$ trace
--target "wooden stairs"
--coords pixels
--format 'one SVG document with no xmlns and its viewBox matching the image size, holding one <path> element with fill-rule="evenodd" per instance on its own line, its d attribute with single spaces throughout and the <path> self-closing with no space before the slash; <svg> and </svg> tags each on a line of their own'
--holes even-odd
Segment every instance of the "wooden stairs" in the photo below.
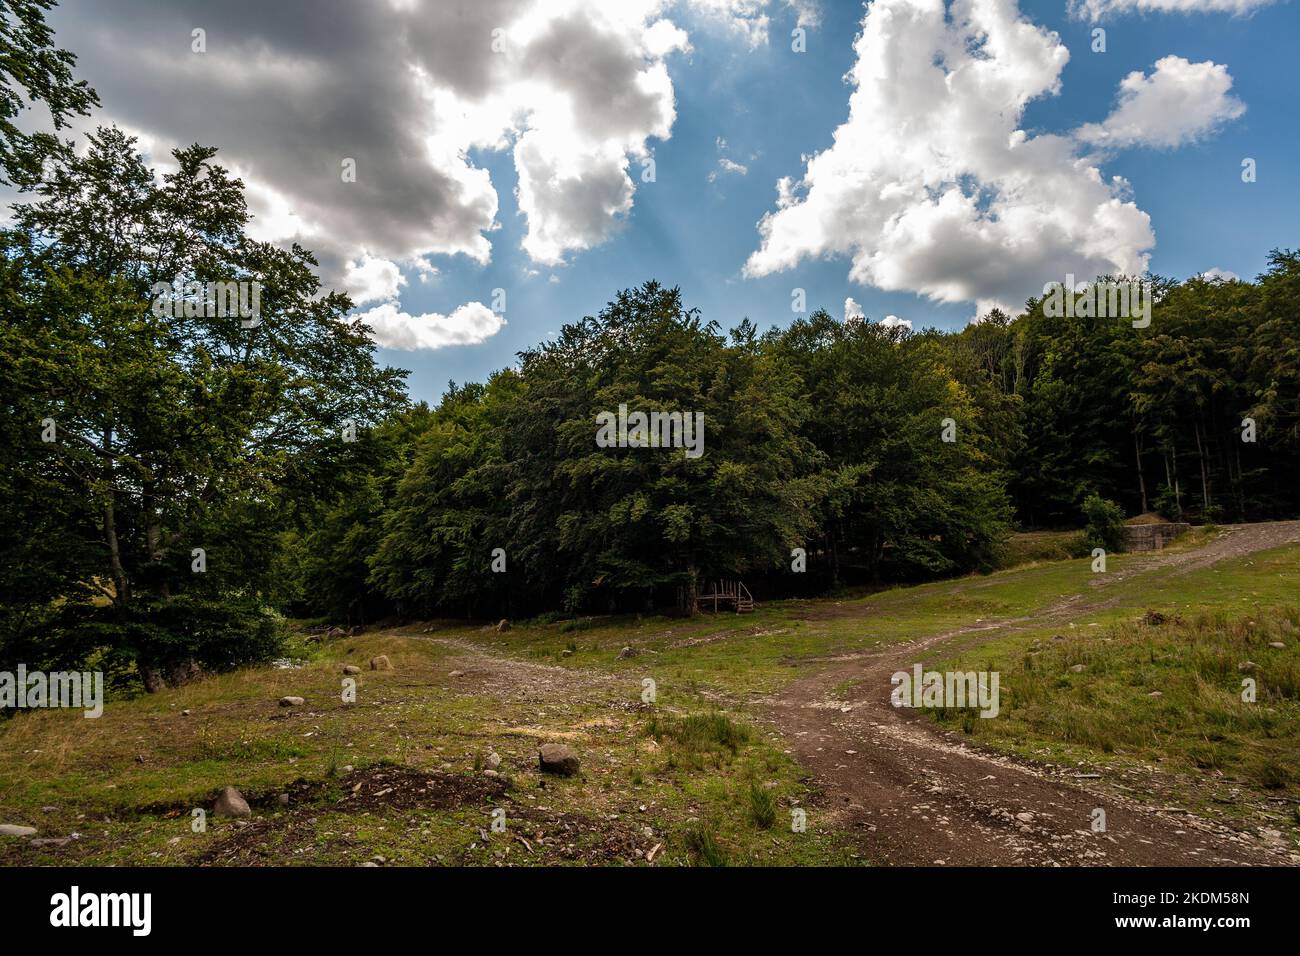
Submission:
<svg viewBox="0 0 1300 956">
<path fill-rule="evenodd" d="M 715 613 L 719 611 L 720 604 L 733 607 L 736 613 L 752 612 L 756 606 L 751 593 L 741 581 L 720 580 L 710 585 L 710 591 L 697 595 L 695 611 L 710 609 Z"/>
</svg>

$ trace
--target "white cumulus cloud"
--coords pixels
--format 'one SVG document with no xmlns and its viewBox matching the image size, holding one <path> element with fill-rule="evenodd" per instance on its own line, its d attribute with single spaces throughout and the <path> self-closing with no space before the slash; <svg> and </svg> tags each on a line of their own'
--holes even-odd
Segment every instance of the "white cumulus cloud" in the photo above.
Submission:
<svg viewBox="0 0 1300 956">
<path fill-rule="evenodd" d="M 383 263 L 411 264 L 427 278 L 430 256 L 464 256 L 480 264 L 490 262 L 499 206 L 497 184 L 471 157 L 472 150 L 512 151 L 519 180 L 519 208 L 527 223 L 523 247 L 545 265 L 605 240 L 633 205 L 634 186 L 628 165 L 648 156 L 654 139 L 668 139 L 675 116 L 674 94 L 664 58 L 689 48 L 688 35 L 665 16 L 668 0 L 475 0 L 471 4 L 426 0 L 360 3 L 349 0 L 226 0 L 216 21 L 207 0 L 120 0 L 111 5 L 81 2 L 57 6 L 51 15 L 61 45 L 78 52 L 78 72 L 96 88 L 106 106 L 93 122 L 114 122 L 145 134 L 162 156 L 171 146 L 199 141 L 220 146 L 219 160 L 246 181 L 258 234 L 281 242 L 296 240 L 317 253 L 327 285 L 349 287 L 370 302 L 383 297 L 397 281 Z M 190 52 L 192 28 L 207 25 L 206 52 Z M 354 166 L 354 182 L 342 174 Z"/>
<path fill-rule="evenodd" d="M 433 313 L 411 315 L 402 311 L 396 303 L 387 302 L 356 316 L 373 330 L 375 341 L 382 346 L 403 351 L 430 350 L 455 345 L 477 344 L 496 334 L 505 324 L 503 317 L 478 301 L 473 301 L 460 306 L 448 315 Z"/>
<path fill-rule="evenodd" d="M 347 262 L 343 280 L 345 289 L 357 306 L 371 302 L 395 299 L 406 282 L 397 264 L 389 260 L 365 255 L 358 259 Z"/>
<path fill-rule="evenodd" d="M 1073 0 L 1068 7 L 1074 16 L 1097 20 L 1108 14 L 1138 13 L 1227 13 L 1235 15 L 1243 15 L 1278 1 L 1276 0 Z"/>
<path fill-rule="evenodd" d="M 1132 202 L 1125 181 L 1105 178 L 1069 135 L 1031 134 L 1020 127 L 1023 111 L 1035 99 L 1056 94 L 1069 53 L 1057 35 L 1023 18 L 1013 0 L 873 0 L 856 41 L 848 119 L 834 131 L 833 146 L 809 158 L 801 177 L 779 180 L 777 207 L 759 223 L 760 245 L 744 265 L 747 276 L 765 276 L 792 267 L 805 258 L 842 255 L 850 258 L 849 280 L 887 290 L 912 292 L 946 303 L 975 302 L 980 312 L 997 305 L 1014 310 L 1053 276 L 1143 272 L 1154 240 L 1149 217 Z"/>
<path fill-rule="evenodd" d="M 1226 67 L 1209 61 L 1192 63 L 1182 57 L 1170 55 L 1157 61 L 1150 76 L 1138 71 L 1130 72 L 1120 83 L 1116 106 L 1101 124 L 1085 124 L 1075 133 L 1081 141 L 1100 147 L 1147 146 L 1173 148 L 1199 139 L 1245 112 L 1245 105 L 1230 94 L 1233 81 Z"/>
</svg>

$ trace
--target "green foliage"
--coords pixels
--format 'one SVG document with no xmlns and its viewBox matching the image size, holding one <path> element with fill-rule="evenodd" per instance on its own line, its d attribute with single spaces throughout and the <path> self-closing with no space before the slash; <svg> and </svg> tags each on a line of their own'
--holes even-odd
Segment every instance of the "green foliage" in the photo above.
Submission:
<svg viewBox="0 0 1300 956">
<path fill-rule="evenodd" d="M 1235 521 L 1294 517 L 1300 510 L 1300 486 L 1286 478 L 1300 466 L 1300 253 L 1275 249 L 1269 256 L 1269 269 L 1254 282 L 1193 278 L 1181 284 L 1151 276 L 1155 301 L 1150 327 L 1136 330 L 1126 318 L 1048 317 L 1037 299 L 1012 323 L 977 332 L 997 347 L 986 345 L 991 381 L 1024 400 L 1022 441 L 1012 441 L 1011 491 L 1021 520 L 1034 526 L 1071 521 L 1089 491 L 1117 501 L 1131 514 L 1155 509 L 1168 518 L 1231 516 Z M 1242 441 L 1247 418 L 1255 421 L 1255 441 Z"/>
<path fill-rule="evenodd" d="M 756 781 L 752 781 L 749 788 L 748 795 L 751 821 L 760 829 L 770 829 L 774 824 L 776 819 L 777 807 L 775 799 L 770 791 L 762 786 Z"/>
<path fill-rule="evenodd" d="M 66 127 L 71 116 L 88 114 L 91 108 L 99 105 L 98 98 L 85 82 L 74 80 L 71 71 L 76 57 L 53 46 L 53 30 L 45 21 L 44 13 L 54 5 L 54 0 L 0 0 L 0 183 L 12 182 L 27 187 L 38 178 L 42 161 L 55 142 L 49 133 L 23 134 L 13 122 L 28 104 L 41 101 L 48 109 L 56 130 Z"/>
<path fill-rule="evenodd" d="M 1183 515 L 1181 503 L 1175 489 L 1167 485 L 1162 485 L 1154 501 L 1155 512 L 1170 521 L 1180 521 Z"/>
<path fill-rule="evenodd" d="M 955 354 L 941 338 L 863 322 L 839 323 L 822 310 L 765 340 L 805 385 L 810 408 L 803 434 L 819 453 L 807 463 L 816 468 L 811 485 L 816 493 L 818 531 L 809 543 L 810 569 L 821 567 L 832 582 L 842 579 L 848 566 L 856 566 L 869 580 L 907 579 L 993 568 L 1010 520 L 1001 467 L 986 427 L 1010 427 L 1005 414 L 1012 405 L 978 384 L 966 385 L 958 374 L 978 378 L 966 356 Z M 941 440 L 945 419 L 955 423 L 955 441 Z"/>
<path fill-rule="evenodd" d="M 711 712 L 686 715 L 682 717 L 663 717 L 656 715 L 647 723 L 646 734 L 659 740 L 670 740 L 684 749 L 695 751 L 727 750 L 733 754 L 752 737 L 749 727 L 738 724 L 722 713 Z"/>
<path fill-rule="evenodd" d="M 148 691 L 168 683 L 184 682 L 193 667 L 205 671 L 220 672 L 265 661 L 280 654 L 286 635 L 283 619 L 256 602 L 226 597 L 218 601 L 184 595 L 155 602 L 134 602 L 123 607 L 109 607 L 92 615 L 91 627 L 95 628 L 98 646 L 113 648 L 113 655 L 128 654 Z"/>
<path fill-rule="evenodd" d="M 0 429 L 3 484 L 16 513 L 32 516 L 32 527 L 0 533 L 6 579 L 0 657 L 42 644 L 41 631 L 55 627 L 69 650 L 132 657 L 149 686 L 197 668 L 229 668 L 274 651 L 275 643 L 257 608 L 274 598 L 273 568 L 282 531 L 291 526 L 307 478 L 329 470 L 349 455 L 339 433 L 346 420 L 363 430 L 402 403 L 402 371 L 377 368 L 367 330 L 342 318 L 351 304 L 342 294 L 320 295 L 313 257 L 299 247 L 289 251 L 249 240 L 243 186 L 213 162 L 214 150 L 196 145 L 173 153 L 178 168 L 159 178 L 145 166 L 131 139 L 117 129 L 99 129 L 83 154 L 62 148 L 52 156 L 55 173 L 32 187 L 33 201 L 14 207 L 16 228 L 0 233 L 6 321 L 0 335 L 0 363 L 6 368 Z M 159 285 L 212 280 L 261 283 L 260 324 L 246 328 L 238 315 L 210 315 L 201 301 L 178 316 L 155 308 Z"/>
<path fill-rule="evenodd" d="M 438 407 L 383 518 L 383 537 L 371 560 L 371 584 L 409 613 L 520 613 L 546 608 L 613 610 L 679 604 L 702 583 L 720 577 L 786 580 L 792 547 L 806 548 L 813 577 L 833 583 L 848 566 L 869 579 L 904 579 L 995 567 L 1010 518 L 1002 468 L 985 426 L 1014 430 L 1013 404 L 977 382 L 968 389 L 956 376 L 957 361 L 935 337 L 912 337 L 867 323 L 837 324 L 824 313 L 760 338 L 746 322 L 726 336 L 684 307 L 678 292 L 649 283 L 619 294 L 601 314 L 564 327 L 555 342 L 521 354 L 520 368 L 496 374 L 486 385 L 453 387 Z M 600 448 L 594 440 L 597 415 L 619 409 L 704 414 L 704 454 L 689 458 L 682 449 Z M 499 546 L 509 555 L 507 574 L 490 573 L 491 551 Z M 940 441 L 942 419 L 958 421 L 959 442 Z"/>
<path fill-rule="evenodd" d="M 697 865 L 713 867 L 728 867 L 727 856 L 718 843 L 712 828 L 701 822 L 693 825 L 685 832 L 685 844 Z"/>
<path fill-rule="evenodd" d="M 1116 503 L 1102 498 L 1094 493 L 1085 498 L 1082 508 L 1085 524 L 1085 542 L 1088 549 L 1102 548 L 1109 553 L 1118 553 L 1123 551 L 1125 546 L 1124 516 L 1122 511 Z"/>
</svg>

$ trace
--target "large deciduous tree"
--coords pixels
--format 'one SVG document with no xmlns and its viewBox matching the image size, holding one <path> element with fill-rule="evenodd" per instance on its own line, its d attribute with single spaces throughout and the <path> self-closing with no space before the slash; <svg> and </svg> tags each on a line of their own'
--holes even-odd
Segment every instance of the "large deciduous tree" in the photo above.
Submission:
<svg viewBox="0 0 1300 956">
<path fill-rule="evenodd" d="M 366 328 L 345 316 L 351 302 L 339 293 L 321 294 L 313 256 L 295 245 L 290 251 L 250 240 L 242 184 L 214 162 L 215 149 L 196 145 L 174 151 L 175 168 L 161 175 L 146 166 L 132 139 L 114 128 L 100 128 L 81 155 L 64 146 L 54 153 L 53 173 L 33 189 L 31 201 L 15 205 L 16 228 L 2 234 L 6 316 L 2 361 L 13 373 L 6 385 L 5 452 L 24 511 L 49 528 L 70 566 L 55 592 L 29 594 L 26 623 L 63 636 L 65 647 L 96 643 L 134 662 L 148 687 L 183 678 L 197 666 L 231 666 L 269 646 L 268 629 L 258 615 L 276 531 L 280 486 L 294 476 L 290 463 L 306 455 L 341 454 L 344 426 L 364 428 L 403 400 L 401 371 L 377 368 Z M 244 283 L 245 301 L 261 299 L 256 316 L 223 306 L 210 283 Z M 100 592 L 100 604 L 87 600 L 91 587 Z"/>
</svg>

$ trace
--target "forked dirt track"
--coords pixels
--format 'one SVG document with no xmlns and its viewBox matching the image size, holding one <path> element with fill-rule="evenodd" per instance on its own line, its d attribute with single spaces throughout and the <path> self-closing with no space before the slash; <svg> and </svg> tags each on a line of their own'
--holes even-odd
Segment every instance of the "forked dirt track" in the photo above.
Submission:
<svg viewBox="0 0 1300 956">
<path fill-rule="evenodd" d="M 1137 866 L 1298 865 L 1296 849 L 1172 809 L 1141 806 L 1097 782 L 1078 779 L 1076 772 L 998 754 L 967 744 L 960 735 L 943 732 L 912 710 L 890 706 L 891 674 L 1026 627 L 1052 626 L 1116 604 L 1106 596 L 1107 587 L 1136 575 L 1158 580 L 1300 540 L 1300 521 L 1227 527 L 1230 533 L 1195 551 L 1157 554 L 1114 575 L 1096 576 L 1081 592 L 1030 618 L 1005 619 L 892 644 L 864 653 L 808 662 L 817 671 L 787 687 L 766 707 L 791 749 L 829 799 L 829 808 L 858 835 L 865 854 L 873 862 L 888 865 L 1124 865 Z M 1091 832 L 1094 809 L 1105 810 L 1105 832 Z"/>
</svg>

